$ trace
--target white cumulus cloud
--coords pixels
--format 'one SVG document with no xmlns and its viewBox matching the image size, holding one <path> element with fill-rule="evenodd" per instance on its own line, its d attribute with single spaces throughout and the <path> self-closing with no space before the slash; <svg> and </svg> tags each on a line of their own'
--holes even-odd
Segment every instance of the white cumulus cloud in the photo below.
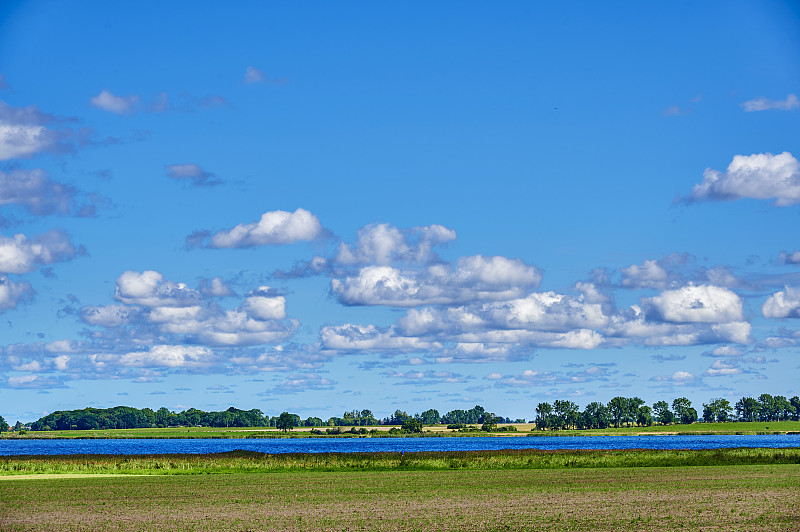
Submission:
<svg viewBox="0 0 800 532">
<path fill-rule="evenodd" d="M 381 305 L 399 307 L 409 307 L 425 305 L 444 305 L 459 304 L 479 300 L 504 300 L 522 295 L 531 288 L 536 288 L 541 280 L 541 274 L 537 268 L 526 264 L 520 259 L 510 259 L 498 256 L 494 257 L 473 256 L 459 258 L 455 268 L 447 264 L 433 264 L 422 270 L 402 270 L 388 266 L 370 266 L 360 269 L 357 275 L 331 281 L 331 290 L 342 303 L 349 305 Z"/>
<path fill-rule="evenodd" d="M 269 294 L 269 287 L 260 287 L 254 294 L 246 298 L 242 308 L 252 317 L 262 320 L 279 320 L 286 317 L 285 303 L 286 303 L 285 297 L 281 296 L 271 296 L 265 294 Z"/>
<path fill-rule="evenodd" d="M 456 235 L 455 231 L 438 224 L 415 227 L 411 229 L 401 229 L 389 224 L 371 224 L 359 229 L 356 242 L 351 245 L 341 242 L 335 262 L 339 264 L 348 266 L 357 265 L 388 265 L 405 262 L 410 263 L 424 263 L 438 260 L 438 256 L 433 251 L 434 247 L 455 240 Z"/>
<path fill-rule="evenodd" d="M 656 288 L 661 289 L 665 288 L 669 277 L 667 271 L 655 260 L 645 260 L 642 265 L 632 265 L 621 270 L 623 277 L 621 285 L 627 288 Z"/>
<path fill-rule="evenodd" d="M 210 349 L 200 346 L 166 345 L 155 345 L 144 351 L 130 352 L 119 356 L 117 363 L 122 366 L 139 367 L 156 367 L 179 368 L 195 367 L 208 365 L 215 356 Z"/>
<path fill-rule="evenodd" d="M 784 290 L 777 292 L 769 297 L 762 306 L 762 313 L 765 318 L 796 318 L 800 317 L 800 286 L 786 286 Z"/>
<path fill-rule="evenodd" d="M 800 202 L 800 162 L 787 151 L 777 155 L 767 153 L 748 155 L 736 155 L 724 173 L 709 168 L 704 171 L 702 182 L 694 186 L 688 200 L 692 202 L 704 200 L 729 200 L 745 198 L 758 199 L 774 199 L 775 206 L 788 206 Z"/>
<path fill-rule="evenodd" d="M 29 106 L 24 108 L 11 106 L 0 100 L 0 160 L 5 160 L 19 158 L 28 158 L 38 153 L 46 151 L 58 151 L 67 150 L 70 146 L 70 141 L 81 135 L 67 128 L 58 128 L 56 117 L 42 112 L 34 106 Z"/>
<path fill-rule="evenodd" d="M 679 289 L 665 291 L 656 297 L 642 299 L 643 307 L 648 314 L 652 312 L 658 318 L 667 322 L 684 323 L 723 323 L 739 321 L 743 320 L 743 309 L 742 302 L 737 294 L 728 289 L 711 285 L 689 285 Z"/>
<path fill-rule="evenodd" d="M 205 279 L 200 282 L 200 292 L 207 297 L 228 297 L 234 295 L 233 291 L 229 287 L 221 278 L 217 277 L 210 279 Z"/>
<path fill-rule="evenodd" d="M 705 376 L 714 377 L 737 375 L 743 373 L 743 371 L 734 360 L 717 360 L 708 368 L 704 374 Z"/>
<path fill-rule="evenodd" d="M 15 309 L 20 302 L 29 299 L 33 294 L 33 289 L 29 283 L 16 283 L 9 280 L 6 276 L 0 275 L 0 313 L 6 310 Z"/>
<path fill-rule="evenodd" d="M 86 306 L 81 309 L 81 317 L 84 322 L 91 325 L 95 325 L 105 327 L 116 327 L 127 323 L 133 311 L 128 307 L 121 305 L 108 305 L 106 306 Z"/>
<path fill-rule="evenodd" d="M 140 344 L 148 342 L 173 343 L 187 343 L 206 346 L 231 347 L 278 343 L 290 337 L 299 325 L 298 320 L 287 318 L 285 297 L 264 286 L 252 291 L 237 308 L 225 309 L 212 299 L 218 296 L 190 288 L 186 284 L 167 280 L 158 272 L 150 270 L 144 272 L 126 271 L 117 280 L 114 298 L 122 305 L 88 306 L 81 308 L 81 317 L 86 324 L 114 330 L 98 333 L 99 337 L 113 340 L 127 338 Z"/>
<path fill-rule="evenodd" d="M 126 271 L 116 281 L 115 299 L 129 305 L 137 305 L 147 307 L 162 307 L 167 306 L 174 307 L 195 305 L 200 296 L 198 292 L 188 287 L 183 283 L 176 283 L 172 281 L 165 281 L 161 273 L 149 270 L 144 272 Z"/>
<path fill-rule="evenodd" d="M 398 336 L 392 328 L 385 329 L 379 328 L 371 324 L 367 326 L 351 324 L 344 325 L 323 327 L 320 333 L 322 343 L 326 348 L 341 351 L 423 351 L 440 347 L 435 342 L 427 342 L 415 337 Z"/>
<path fill-rule="evenodd" d="M 187 238 L 187 243 L 191 246 L 199 246 L 211 248 L 248 248 L 257 246 L 289 244 L 302 241 L 312 241 L 323 236 L 324 230 L 318 218 L 310 212 L 299 207 L 295 212 L 280 211 L 271 211 L 264 213 L 258 222 L 240 224 L 228 230 L 222 230 L 212 234 L 206 231 L 197 232 Z"/>
<path fill-rule="evenodd" d="M 32 271 L 41 266 L 69 260 L 84 252 L 81 248 L 76 248 L 65 234 L 60 231 L 53 230 L 42 234 L 30 239 L 24 234 L 17 234 L 12 237 L 7 237 L 0 235 L 0 274 L 6 273 L 21 274 Z"/>
<path fill-rule="evenodd" d="M 553 292 L 531 293 L 526 297 L 508 301 L 484 303 L 480 305 L 460 306 L 441 309 L 427 308 L 410 310 L 398 323 L 399 329 L 405 334 L 417 336 L 434 334 L 457 335 L 477 335 L 491 331 L 548 331 L 560 333 L 588 329 L 600 328 L 608 324 L 608 317 L 604 315 L 601 304 L 589 303 L 581 299 L 567 296 Z M 566 341 L 565 337 L 558 341 Z"/>
</svg>

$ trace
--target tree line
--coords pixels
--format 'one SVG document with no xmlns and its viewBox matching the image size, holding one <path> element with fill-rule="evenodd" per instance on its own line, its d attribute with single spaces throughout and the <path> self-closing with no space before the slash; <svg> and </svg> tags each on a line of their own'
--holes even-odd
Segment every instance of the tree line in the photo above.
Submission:
<svg viewBox="0 0 800 532">
<path fill-rule="evenodd" d="M 667 425 L 676 424 L 690 424 L 700 420 L 705 422 L 750 421 L 769 421 L 800 420 L 800 399 L 796 396 L 789 399 L 783 396 L 772 396 L 768 394 L 762 394 L 758 398 L 744 397 L 732 405 L 727 399 L 717 398 L 703 404 L 702 419 L 687 397 L 675 398 L 671 404 L 663 400 L 655 402 L 651 408 L 639 397 L 614 397 L 606 404 L 595 402 L 590 403 L 581 411 L 576 403 L 566 400 L 555 400 L 552 404 L 545 402 L 537 404 L 535 423 L 539 430 L 592 429 L 626 426 L 649 426 L 655 424 Z"/>
<path fill-rule="evenodd" d="M 378 420 L 370 409 L 346 411 L 341 417 L 331 417 L 325 420 L 314 415 L 303 420 L 299 415 L 285 412 L 278 416 L 267 416 L 260 409 L 243 410 L 233 407 L 217 412 L 207 412 L 192 408 L 177 413 L 162 406 L 157 410 L 120 406 L 106 409 L 88 408 L 53 412 L 31 423 L 30 430 L 86 430 L 198 426 L 205 427 L 326 427 L 391 425 L 417 429 L 425 425 L 443 424 L 453 428 L 461 428 L 470 425 L 483 425 L 491 428 L 498 423 L 526 423 L 525 419 L 512 419 L 489 412 L 479 405 L 467 410 L 456 409 L 441 415 L 435 408 L 411 415 L 404 411 L 398 410 L 384 418 Z M 532 422 L 541 430 L 590 429 L 627 426 L 648 426 L 654 424 L 690 424 L 695 422 L 762 421 L 800 420 L 800 398 L 763 394 L 758 397 L 743 397 L 733 404 L 723 398 L 717 398 L 703 404 L 700 414 L 686 397 L 675 398 L 671 403 L 661 400 L 649 406 L 639 397 L 614 397 L 607 404 L 591 402 L 581 411 L 577 404 L 568 400 L 556 400 L 552 403 L 543 402 L 538 404 Z M 0 430 L 8 430 L 9 426 L 0 415 Z M 21 428 L 22 424 L 17 422 L 15 429 Z"/>
<path fill-rule="evenodd" d="M 419 414 L 411 415 L 399 409 L 386 418 L 377 419 L 370 409 L 346 411 L 341 417 L 331 417 L 326 420 L 315 416 L 302 419 L 299 415 L 285 412 L 278 416 L 267 416 L 260 409 L 242 410 L 232 407 L 220 412 L 207 412 L 192 408 L 177 413 L 162 407 L 155 411 L 149 408 L 140 409 L 126 406 L 103 409 L 89 407 L 77 410 L 56 411 L 31 423 L 30 430 L 84 430 L 173 427 L 182 426 L 221 427 L 269 427 L 284 428 L 288 423 L 293 427 L 324 427 L 393 425 L 402 426 L 410 420 L 425 425 L 444 423 L 483 424 L 488 415 L 483 407 L 477 406 L 469 410 L 454 410 L 442 416 L 433 408 Z M 498 417 L 490 414 L 496 422 L 513 422 L 508 418 Z M 515 422 L 526 422 L 518 418 Z M 6 423 L 4 430 L 9 429 Z"/>
</svg>

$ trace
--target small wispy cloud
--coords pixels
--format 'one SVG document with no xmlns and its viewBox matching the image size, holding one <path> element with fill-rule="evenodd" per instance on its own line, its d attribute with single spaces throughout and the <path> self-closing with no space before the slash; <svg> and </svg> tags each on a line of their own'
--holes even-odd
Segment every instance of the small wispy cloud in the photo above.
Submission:
<svg viewBox="0 0 800 532">
<path fill-rule="evenodd" d="M 14 205 L 24 208 L 28 213 L 36 215 L 72 215 L 80 217 L 94 216 L 99 198 L 94 195 L 85 194 L 68 184 L 55 181 L 50 178 L 47 172 L 41 169 L 13 169 L 9 172 L 0 171 L 0 206 L 7 205 Z M 79 204 L 82 195 L 87 200 Z"/>
<path fill-rule="evenodd" d="M 167 94 L 163 92 L 147 100 L 136 94 L 124 96 L 114 94 L 107 90 L 103 90 L 96 96 L 91 97 L 90 101 L 93 106 L 104 111 L 120 115 L 131 115 L 139 113 L 164 113 L 169 111 L 180 112 L 194 112 L 198 110 L 219 107 L 231 107 L 230 102 L 222 96 L 214 94 L 199 97 L 186 92 L 182 93 L 174 100 Z"/>
<path fill-rule="evenodd" d="M 289 81 L 284 77 L 278 78 L 271 78 L 262 71 L 252 66 L 247 66 L 243 80 L 243 83 L 248 84 L 264 83 L 265 84 L 284 84 Z"/>
<path fill-rule="evenodd" d="M 690 114 L 694 112 L 694 108 L 690 107 L 678 105 L 673 105 L 663 110 L 662 115 L 666 117 L 675 116 L 682 116 Z M 694 104 L 699 103 L 702 99 L 702 94 L 698 94 L 690 99 L 690 103 Z"/>
<path fill-rule="evenodd" d="M 273 388 L 258 395 L 269 396 L 275 394 L 292 394 L 310 391 L 331 390 L 337 382 L 327 378 L 322 377 L 320 374 L 294 374 L 289 376 Z"/>
<path fill-rule="evenodd" d="M 669 107 L 663 111 L 663 116 L 681 116 L 693 113 L 692 109 L 683 108 L 677 105 Z"/>
<path fill-rule="evenodd" d="M 788 94 L 784 100 L 771 100 L 765 97 L 761 97 L 743 102 L 741 105 L 745 112 L 749 112 L 771 110 L 779 110 L 788 111 L 794 109 L 800 108 L 800 99 L 794 94 Z"/>
<path fill-rule="evenodd" d="M 214 179 L 216 177 L 214 173 L 208 172 L 203 169 L 197 164 L 190 163 L 188 164 L 179 164 L 165 165 L 168 177 L 180 181 L 189 181 L 192 187 L 212 187 L 222 184 L 222 180 Z"/>
<path fill-rule="evenodd" d="M 102 110 L 116 114 L 123 115 L 132 114 L 141 99 L 139 95 L 121 96 L 115 95 L 109 91 L 104 89 L 98 95 L 91 98 L 90 101 L 93 106 Z"/>
</svg>

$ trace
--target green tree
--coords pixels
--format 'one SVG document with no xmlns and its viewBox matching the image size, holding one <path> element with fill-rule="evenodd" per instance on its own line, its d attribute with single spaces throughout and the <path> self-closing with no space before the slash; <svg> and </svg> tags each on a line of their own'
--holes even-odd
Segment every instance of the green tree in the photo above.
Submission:
<svg viewBox="0 0 800 532">
<path fill-rule="evenodd" d="M 578 405 L 573 402 L 569 401 L 556 400 L 553 404 L 553 410 L 556 420 L 557 429 L 566 429 L 577 425 L 579 409 Z"/>
<path fill-rule="evenodd" d="M 441 423 L 441 417 L 437 409 L 430 409 L 423 412 L 420 417 L 424 425 L 433 425 Z"/>
<path fill-rule="evenodd" d="M 403 425 L 404 421 L 412 418 L 404 411 L 400 411 L 398 408 L 392 415 L 385 423 L 389 425 Z"/>
<path fill-rule="evenodd" d="M 729 401 L 723 398 L 717 398 L 712 400 L 707 404 L 703 404 L 703 420 L 707 422 L 711 422 L 715 421 L 720 422 L 725 422 L 729 420 L 733 409 L 731 406 Z"/>
<path fill-rule="evenodd" d="M 422 423 L 420 420 L 409 417 L 403 421 L 402 426 L 402 430 L 406 432 L 415 433 L 422 433 Z"/>
<path fill-rule="evenodd" d="M 659 401 L 653 404 L 653 412 L 655 415 L 657 421 L 662 425 L 668 425 L 674 423 L 674 413 L 670 410 L 669 405 L 666 401 Z"/>
<path fill-rule="evenodd" d="M 774 399 L 775 405 L 777 412 L 778 419 L 783 421 L 791 419 L 792 415 L 794 411 L 794 408 L 785 396 L 776 396 L 772 399 Z"/>
<path fill-rule="evenodd" d="M 640 426 L 651 426 L 653 422 L 652 417 L 652 412 L 650 407 L 646 405 L 640 405 L 637 411 L 636 423 Z"/>
<path fill-rule="evenodd" d="M 497 417 L 492 413 L 484 413 L 484 421 L 481 427 L 482 430 L 488 432 L 493 432 L 497 431 Z"/>
<path fill-rule="evenodd" d="M 323 426 L 324 424 L 323 420 L 321 418 L 317 417 L 310 417 L 305 420 L 304 425 L 308 427 L 316 427 Z"/>
<path fill-rule="evenodd" d="M 282 430 L 286 433 L 287 432 L 296 426 L 296 415 L 290 414 L 288 412 L 284 412 L 277 418 L 275 426 L 279 429 Z"/>
<path fill-rule="evenodd" d="M 169 426 L 170 416 L 172 413 L 165 407 L 160 407 L 156 412 L 156 422 L 157 426 L 161 427 L 165 427 Z"/>
<path fill-rule="evenodd" d="M 640 409 L 645 403 L 645 401 L 638 397 L 627 398 L 627 407 L 625 415 L 625 420 L 627 424 L 635 423 L 640 424 L 638 421 L 640 413 Z"/>
<path fill-rule="evenodd" d="M 690 424 L 697 420 L 697 411 L 691 407 L 691 401 L 685 397 L 681 397 L 673 400 L 672 409 L 681 424 Z"/>
<path fill-rule="evenodd" d="M 0 417 L 0 432 L 4 432 L 8 430 L 9 426 L 5 419 L 1 416 Z"/>
<path fill-rule="evenodd" d="M 793 407 L 792 420 L 796 421 L 800 420 L 800 397 L 794 396 L 789 400 L 792 407 Z"/>
<path fill-rule="evenodd" d="M 760 406 L 758 401 L 751 397 L 742 397 L 735 405 L 737 416 L 740 421 L 755 421 L 758 419 Z"/>
<path fill-rule="evenodd" d="M 777 420 L 778 407 L 774 398 L 769 394 L 762 394 L 758 397 L 759 409 L 759 421 L 770 421 Z"/>
<path fill-rule="evenodd" d="M 628 413 L 628 406 L 629 400 L 624 397 L 618 396 L 611 399 L 608 404 L 608 410 L 615 427 L 619 427 L 621 423 L 625 420 Z"/>
<path fill-rule="evenodd" d="M 593 402 L 588 404 L 581 415 L 580 420 L 581 427 L 589 429 L 596 428 L 607 428 L 611 423 L 608 408 L 603 403 L 597 402 Z"/>
<path fill-rule="evenodd" d="M 537 429 L 542 430 L 546 429 L 551 428 L 551 423 L 553 416 L 553 406 L 546 402 L 538 404 L 536 408 L 536 417 L 535 421 Z"/>
<path fill-rule="evenodd" d="M 368 426 L 377 425 L 378 423 L 377 419 L 374 416 L 371 410 L 365 409 L 360 412 L 359 425 L 364 426 Z"/>
</svg>

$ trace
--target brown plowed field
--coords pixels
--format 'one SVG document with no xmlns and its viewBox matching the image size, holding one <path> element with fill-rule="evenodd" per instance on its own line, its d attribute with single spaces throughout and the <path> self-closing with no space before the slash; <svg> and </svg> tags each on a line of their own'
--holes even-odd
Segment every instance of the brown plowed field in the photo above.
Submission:
<svg viewBox="0 0 800 532">
<path fill-rule="evenodd" d="M 93 476 L 64 478 L 8 478 L 0 482 L 0 530 L 494 530 L 800 530 L 800 466 L 794 465 L 752 466 L 476 471 L 317 472 L 156 476 Z"/>
</svg>

